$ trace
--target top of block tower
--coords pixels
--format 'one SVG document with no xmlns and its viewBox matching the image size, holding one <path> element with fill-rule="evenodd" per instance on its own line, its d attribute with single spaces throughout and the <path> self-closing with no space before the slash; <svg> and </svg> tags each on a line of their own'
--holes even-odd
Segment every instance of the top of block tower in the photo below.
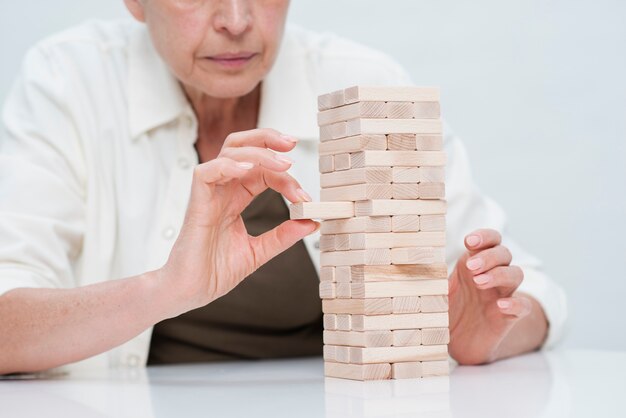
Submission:
<svg viewBox="0 0 626 418">
<path fill-rule="evenodd" d="M 440 100 L 440 93 L 439 88 L 435 87 L 399 86 L 355 86 L 318 96 L 318 110 L 325 110 L 345 105 L 362 101 L 379 101 L 426 102 L 435 102 Z"/>
</svg>

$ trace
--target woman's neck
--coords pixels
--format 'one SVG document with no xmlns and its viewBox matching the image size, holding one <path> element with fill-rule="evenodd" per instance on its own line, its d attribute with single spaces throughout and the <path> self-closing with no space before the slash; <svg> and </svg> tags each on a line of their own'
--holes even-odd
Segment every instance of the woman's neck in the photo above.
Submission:
<svg viewBox="0 0 626 418">
<path fill-rule="evenodd" d="M 227 136 L 231 133 L 256 128 L 258 117 L 260 101 L 260 84 L 247 95 L 240 97 L 223 99 L 211 97 L 190 89 L 184 88 L 198 121 L 198 138 L 195 145 L 201 163 L 214 158 L 218 155 Z"/>
</svg>

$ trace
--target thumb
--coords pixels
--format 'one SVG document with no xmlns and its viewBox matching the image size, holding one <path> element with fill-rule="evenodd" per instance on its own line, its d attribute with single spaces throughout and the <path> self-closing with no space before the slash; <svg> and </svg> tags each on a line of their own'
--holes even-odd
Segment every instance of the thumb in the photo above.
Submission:
<svg viewBox="0 0 626 418">
<path fill-rule="evenodd" d="M 254 256 L 255 264 L 254 269 L 257 269 L 271 259 L 289 248 L 304 237 L 313 233 L 319 229 L 319 223 L 311 220 L 287 220 L 278 226 L 267 232 L 257 237 L 250 237 L 250 243 Z"/>
</svg>

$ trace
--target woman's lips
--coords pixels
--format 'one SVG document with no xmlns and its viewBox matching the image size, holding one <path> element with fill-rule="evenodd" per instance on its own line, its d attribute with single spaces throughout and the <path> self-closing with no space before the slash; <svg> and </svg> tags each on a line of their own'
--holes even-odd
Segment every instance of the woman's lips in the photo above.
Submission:
<svg viewBox="0 0 626 418">
<path fill-rule="evenodd" d="M 207 56 L 206 59 L 224 68 L 231 69 L 238 69 L 243 67 L 255 57 L 259 54 L 255 53 L 249 52 L 240 52 L 238 53 L 228 53 L 210 56 Z"/>
</svg>

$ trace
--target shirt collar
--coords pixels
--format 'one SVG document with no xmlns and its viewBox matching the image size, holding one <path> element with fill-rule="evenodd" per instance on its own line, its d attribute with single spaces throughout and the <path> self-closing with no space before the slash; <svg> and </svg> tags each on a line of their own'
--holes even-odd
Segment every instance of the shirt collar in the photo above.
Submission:
<svg viewBox="0 0 626 418">
<path fill-rule="evenodd" d="M 307 62 L 307 52 L 292 33 L 293 29 L 288 26 L 281 47 L 273 67 L 262 83 L 261 99 L 258 126 L 262 128 L 272 128 L 302 140 L 317 140 L 317 98 L 309 76 L 311 69 Z M 155 49 L 145 26 L 140 24 L 131 34 L 129 50 L 129 123 L 131 137 L 135 139 L 148 131 L 171 121 L 190 111 L 190 106 L 179 83 Z"/>
<path fill-rule="evenodd" d="M 130 37 L 129 54 L 128 98 L 129 114 L 129 125 L 131 137 L 136 139 L 143 134 L 157 127 L 165 124 L 179 117 L 189 108 L 189 104 L 178 81 L 158 54 L 153 45 L 145 24 L 134 27 Z"/>
</svg>

